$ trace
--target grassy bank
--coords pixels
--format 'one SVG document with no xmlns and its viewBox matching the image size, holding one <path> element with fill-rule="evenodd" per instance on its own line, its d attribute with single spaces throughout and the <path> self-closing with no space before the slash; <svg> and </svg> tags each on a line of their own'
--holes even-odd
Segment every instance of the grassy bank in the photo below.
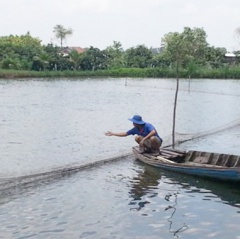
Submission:
<svg viewBox="0 0 240 239">
<path fill-rule="evenodd" d="M 0 78 L 8 79 L 19 78 L 48 78 L 71 77 L 130 77 L 153 78 L 175 78 L 176 74 L 175 70 L 170 69 L 156 68 L 146 68 L 142 69 L 136 68 L 123 68 L 119 69 L 108 70 L 88 71 L 39 71 L 41 72 L 35 71 L 28 71 L 6 70 L 0 70 Z M 180 70 L 180 78 L 199 78 L 222 79 L 240 79 L 240 67 L 224 67 L 226 68 L 214 69 L 198 69 L 193 72 L 189 75 L 188 71 L 184 70 Z"/>
</svg>

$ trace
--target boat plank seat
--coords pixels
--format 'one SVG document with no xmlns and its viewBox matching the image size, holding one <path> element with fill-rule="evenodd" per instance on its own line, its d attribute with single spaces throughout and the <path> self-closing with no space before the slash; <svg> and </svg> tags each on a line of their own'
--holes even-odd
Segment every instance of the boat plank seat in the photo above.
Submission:
<svg viewBox="0 0 240 239">
<path fill-rule="evenodd" d="M 237 167 L 237 164 L 239 167 L 239 156 L 234 155 L 230 155 L 228 158 L 228 159 L 225 164 L 226 167 Z"/>
<path fill-rule="evenodd" d="M 223 166 L 227 166 L 226 165 L 229 159 L 229 155 L 217 154 L 216 155 L 216 160 L 215 165 Z"/>
<path fill-rule="evenodd" d="M 209 160 L 209 158 L 207 158 L 209 157 L 199 156 L 195 158 L 192 162 L 200 164 L 207 164 Z"/>
<path fill-rule="evenodd" d="M 233 167 L 240 167 L 240 157 L 238 156 L 236 161 Z"/>
<path fill-rule="evenodd" d="M 186 157 L 185 161 L 188 162 L 194 162 L 196 158 L 201 157 L 203 157 L 201 153 L 203 152 L 193 151 L 189 151 L 186 156 Z"/>
</svg>

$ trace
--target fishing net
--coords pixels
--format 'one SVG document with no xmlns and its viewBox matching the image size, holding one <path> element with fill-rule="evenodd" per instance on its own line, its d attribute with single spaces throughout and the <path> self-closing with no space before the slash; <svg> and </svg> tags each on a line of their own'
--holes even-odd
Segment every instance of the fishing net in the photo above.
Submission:
<svg viewBox="0 0 240 239">
<path fill-rule="evenodd" d="M 28 185 L 32 183 L 36 185 L 36 182 L 42 182 L 48 180 L 58 179 L 70 174 L 77 172 L 84 169 L 94 167 L 110 162 L 116 161 L 125 158 L 129 157 L 131 155 L 129 153 L 115 157 L 114 157 L 90 163 L 83 165 L 82 164 L 78 165 L 73 165 L 61 167 L 57 169 L 46 172 L 30 175 L 20 177 L 5 179 L 0 180 L 0 191 L 8 189 L 15 188 L 21 185 Z M 175 146 L 179 146 L 182 143 L 193 140 L 199 138 L 205 137 L 227 130 L 231 129 L 240 125 L 240 118 L 233 121 L 218 127 L 208 130 L 191 134 L 180 133 L 176 132 L 175 135 Z M 172 137 L 173 136 L 169 135 L 164 137 L 163 147 L 172 147 Z"/>
<path fill-rule="evenodd" d="M 193 140 L 199 138 L 207 137 L 208 136 L 222 132 L 236 127 L 240 125 L 240 118 L 237 119 L 221 126 L 208 130 L 191 134 L 181 133 L 176 132 L 175 135 L 175 145 L 179 145 L 184 142 Z M 163 146 L 164 147 L 172 146 L 172 135 L 167 135 L 169 136 L 164 137 L 164 141 Z"/>
<path fill-rule="evenodd" d="M 35 186 L 40 185 L 44 182 L 52 181 L 54 180 L 58 180 L 66 176 L 68 176 L 78 172 L 82 170 L 85 170 L 91 168 L 100 166 L 109 163 L 123 159 L 127 158 L 131 155 L 128 153 L 114 157 L 108 158 L 85 164 L 65 165 L 62 167 L 57 168 L 44 172 L 32 174 L 24 176 L 20 176 L 16 177 L 0 179 L 0 192 L 4 191 L 5 190 L 11 190 L 18 187 L 28 185 L 33 185 Z"/>
</svg>

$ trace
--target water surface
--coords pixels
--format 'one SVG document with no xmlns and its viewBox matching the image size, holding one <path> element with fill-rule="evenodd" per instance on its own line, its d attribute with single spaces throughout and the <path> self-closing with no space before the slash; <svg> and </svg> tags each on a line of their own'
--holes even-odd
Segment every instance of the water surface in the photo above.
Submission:
<svg viewBox="0 0 240 239">
<path fill-rule="evenodd" d="M 239 219 L 240 191 L 237 185 L 227 184 L 161 171 L 135 161 L 132 155 L 127 156 L 120 160 L 79 170 L 74 173 L 54 174 L 56 170 L 77 166 L 130 153 L 134 143 L 133 137 L 121 138 L 104 136 L 104 131 L 127 131 L 132 125 L 127 119 L 135 114 L 141 114 L 144 120 L 154 124 L 164 139 L 164 144 L 171 142 L 172 115 L 175 84 L 175 80 L 167 79 L 87 79 L 83 80 L 71 79 L 41 80 L 0 80 L 1 136 L 0 141 L 1 163 L 0 174 L 1 182 L 16 177 L 8 190 L 1 190 L 0 207 L 0 238 L 112 238 L 116 239 L 125 238 L 203 238 L 240 238 Z M 189 84 L 189 80 L 181 80 L 178 101 L 176 130 L 179 138 L 185 138 L 184 134 L 195 136 L 205 132 L 205 136 L 186 142 L 178 147 L 235 154 L 240 154 L 240 127 L 239 123 L 240 83 L 234 80 L 194 80 Z M 50 177 L 27 184 L 21 184 L 20 176 L 32 178 L 32 174 L 40 174 L 46 172 L 53 172 Z M 12 187 L 15 181 L 17 187 Z"/>
</svg>

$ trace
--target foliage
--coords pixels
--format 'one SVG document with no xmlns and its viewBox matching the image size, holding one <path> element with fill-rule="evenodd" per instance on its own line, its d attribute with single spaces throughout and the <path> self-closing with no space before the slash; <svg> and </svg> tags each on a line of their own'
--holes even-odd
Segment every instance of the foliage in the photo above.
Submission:
<svg viewBox="0 0 240 239">
<path fill-rule="evenodd" d="M 163 55 L 164 55 L 166 59 L 170 60 L 171 63 L 177 64 L 182 67 L 186 67 L 189 63 L 193 62 L 200 65 L 204 65 L 205 59 L 204 57 L 208 44 L 206 40 L 206 34 L 203 29 L 197 28 L 192 29 L 187 27 L 185 27 L 182 33 L 175 32 L 166 34 L 161 41 L 164 45 Z"/>
<path fill-rule="evenodd" d="M 126 66 L 128 67 L 139 68 L 144 68 L 151 67 L 152 65 L 153 54 L 152 51 L 143 45 L 138 45 L 140 46 L 129 48 L 131 49 L 126 50 L 125 57 Z"/>
<path fill-rule="evenodd" d="M 206 66 L 208 66 L 210 68 L 219 68 L 224 66 L 225 62 L 225 61 L 224 57 L 227 52 L 225 48 L 218 48 L 212 47 L 208 47 L 206 48 L 205 57 L 205 62 L 207 62 Z"/>
<path fill-rule="evenodd" d="M 62 46 L 54 46 L 53 44 L 41 45 L 41 41 L 37 38 L 32 37 L 29 32 L 25 35 L 17 36 L 12 35 L 0 37 L 0 68 L 10 70 L 30 70 L 49 73 L 51 71 L 61 71 L 59 75 L 64 75 L 62 71 L 69 71 L 67 72 L 75 71 L 74 75 L 99 75 L 143 77 L 176 77 L 176 68 L 179 76 L 180 77 L 203 77 L 211 75 L 214 79 L 217 76 L 231 77 L 238 78 L 238 70 L 232 75 L 232 71 L 227 69 L 232 66 L 226 60 L 224 56 L 226 52 L 226 48 L 216 48 L 208 45 L 206 38 L 207 36 L 204 30 L 200 28 L 192 28 L 185 27 L 182 33 L 172 32 L 165 35 L 162 39 L 162 43 L 161 48 L 148 48 L 144 45 L 140 45 L 123 50 L 121 42 L 113 41 L 112 45 L 103 50 L 101 50 L 92 46 L 79 54 L 76 50 L 63 55 L 62 43 L 72 33 L 72 29 L 66 29 L 61 25 L 55 25 L 54 30 L 55 35 L 60 41 Z M 236 68 L 240 62 L 238 60 L 234 62 Z M 39 75 L 44 73 L 35 73 Z M 236 55 L 240 55 L 238 51 Z"/>
<path fill-rule="evenodd" d="M 165 68 L 161 68 L 155 67 L 157 68 L 123 68 L 102 70 L 94 71 L 90 70 L 82 71 L 66 70 L 62 71 L 50 70 L 35 71 L 13 70 L 14 69 L 2 70 L 0 68 L 0 78 L 12 78 L 16 77 L 20 78 L 39 77 L 45 78 L 54 77 L 75 77 L 79 78 L 92 77 L 130 77 L 137 78 L 135 77 L 146 78 L 174 78 L 176 75 L 175 69 Z M 240 79 L 240 68 L 235 66 L 230 67 L 225 67 L 216 69 L 202 68 L 198 68 L 196 72 L 194 72 L 191 78 L 196 79 Z M 180 69 L 179 74 L 179 78 L 187 78 L 189 75 L 187 69 Z"/>
<path fill-rule="evenodd" d="M 80 60 L 80 68 L 83 70 L 91 70 L 93 71 L 107 68 L 107 58 L 103 51 L 97 48 L 95 48 L 91 46 L 91 47 L 84 52 Z"/>
<path fill-rule="evenodd" d="M 32 61 L 33 57 L 34 57 L 42 52 L 42 49 L 41 42 L 38 38 L 34 38 L 30 36 L 30 33 L 25 34 L 27 35 L 15 36 L 11 35 L 6 37 L 0 37 L 0 60 L 2 68 L 7 69 L 19 69 L 17 70 L 27 69 L 30 65 L 25 63 L 28 62 Z"/>
<path fill-rule="evenodd" d="M 73 64 L 73 70 L 75 70 L 79 68 L 81 58 L 81 54 L 79 54 L 76 50 L 72 50 L 74 51 L 70 52 L 69 56 L 70 60 Z"/>
<path fill-rule="evenodd" d="M 114 69 L 123 67 L 125 65 L 124 62 L 124 52 L 122 46 L 120 42 L 114 41 L 112 46 L 107 47 L 103 52 L 103 53 L 106 57 L 106 68 L 109 69 Z"/>
</svg>

